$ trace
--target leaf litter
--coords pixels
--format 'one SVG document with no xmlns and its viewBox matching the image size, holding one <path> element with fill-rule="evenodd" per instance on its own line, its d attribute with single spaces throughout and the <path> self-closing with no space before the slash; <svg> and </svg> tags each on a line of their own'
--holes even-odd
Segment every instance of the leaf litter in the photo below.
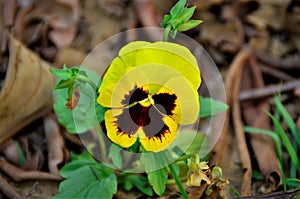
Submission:
<svg viewBox="0 0 300 199">
<path fill-rule="evenodd" d="M 56 172 L 70 159 L 69 152 L 75 149 L 80 152 L 83 148 L 77 136 L 61 133 L 66 131 L 59 125 L 55 116 L 50 115 L 52 102 L 51 95 L 55 80 L 47 72 L 50 67 L 61 67 L 65 62 L 69 65 L 79 65 L 87 53 L 100 42 L 112 35 L 131 28 L 151 26 L 159 26 L 163 16 L 176 1 L 140 0 L 117 0 L 89 1 L 47 0 L 42 2 L 33 0 L 26 1 L 2 0 L 0 4 L 1 14 L 0 27 L 0 94 L 1 98 L 0 111 L 0 144 L 1 161 L 0 196 L 4 195 L 15 198 L 28 197 L 46 197 L 46 193 L 37 190 L 46 190 L 52 195 L 57 192 L 58 183 L 53 181 L 60 180 Z M 196 14 L 193 18 L 204 20 L 203 25 L 186 33 L 204 46 L 221 70 L 225 71 L 224 76 L 228 91 L 227 95 L 229 108 L 222 134 L 212 153 L 210 164 L 221 166 L 225 177 L 238 192 L 245 196 L 250 194 L 255 195 L 271 192 L 275 195 L 286 197 L 293 192 L 282 192 L 281 176 L 276 163 L 276 154 L 273 142 L 267 136 L 245 134 L 242 128 L 244 124 L 269 130 L 274 128 L 262 111 L 262 108 L 276 112 L 272 98 L 281 88 L 284 95 L 281 100 L 300 129 L 299 101 L 300 51 L 299 0 L 278 1 L 246 0 L 230 1 L 218 0 L 210 1 L 206 0 L 196 1 L 190 0 L 187 4 L 196 6 Z M 260 171 L 266 181 L 251 179 L 251 170 Z M 190 197 L 205 195 L 200 186 L 196 191 L 190 190 Z M 247 52 L 243 60 L 239 58 L 247 46 L 251 46 L 251 51 Z M 13 181 L 30 180 L 28 184 L 18 185 Z M 121 190 L 116 194 L 116 198 L 122 198 L 126 192 Z M 172 195 L 173 191 L 167 188 L 165 196 Z M 127 39 L 135 40 L 134 31 Z M 235 83 L 241 78 L 241 89 Z M 37 79 L 27 84 L 29 77 Z M 42 146 L 37 143 L 43 140 L 46 145 Z M 39 99 L 38 93 L 44 97 Z M 22 151 L 18 150 L 18 142 Z M 21 172 L 17 176 L 14 171 Z M 289 157 L 283 157 L 287 162 Z M 5 172 L 9 177 L 3 176 Z M 235 69 L 234 64 L 238 65 Z M 235 92 L 231 93 L 232 88 Z"/>
</svg>

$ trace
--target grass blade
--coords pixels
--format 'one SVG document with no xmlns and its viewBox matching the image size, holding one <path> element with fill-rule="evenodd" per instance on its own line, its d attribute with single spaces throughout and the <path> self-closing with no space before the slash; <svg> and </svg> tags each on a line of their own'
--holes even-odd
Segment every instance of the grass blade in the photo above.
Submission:
<svg viewBox="0 0 300 199">
<path fill-rule="evenodd" d="M 277 132 L 280 137 L 285 145 L 288 152 L 290 156 L 293 163 L 296 167 L 299 173 L 300 171 L 300 164 L 296 153 L 290 141 L 280 124 L 279 120 L 277 119 L 271 114 L 267 111 L 265 111 L 267 115 L 271 118 L 275 126 Z"/>
<path fill-rule="evenodd" d="M 275 101 L 278 112 L 282 115 L 283 119 L 285 120 L 291 131 L 298 145 L 299 148 L 300 146 L 300 136 L 299 131 L 295 123 L 291 117 L 286 109 L 281 102 L 279 97 L 278 94 L 275 98 Z"/>
</svg>

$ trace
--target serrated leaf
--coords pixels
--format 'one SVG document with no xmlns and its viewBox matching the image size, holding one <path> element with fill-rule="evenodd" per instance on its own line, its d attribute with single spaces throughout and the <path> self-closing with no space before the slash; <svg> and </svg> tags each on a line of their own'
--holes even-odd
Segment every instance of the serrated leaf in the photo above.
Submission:
<svg viewBox="0 0 300 199">
<path fill-rule="evenodd" d="M 176 16 L 180 15 L 182 11 L 183 11 L 186 4 L 186 0 L 179 0 L 172 8 L 170 11 L 170 13 L 172 16 Z"/>
<path fill-rule="evenodd" d="M 180 25 L 177 30 L 180 32 L 189 30 L 196 27 L 197 26 L 203 22 L 202 20 L 190 20 Z"/>
<path fill-rule="evenodd" d="M 215 115 L 217 113 L 222 112 L 228 109 L 228 105 L 220 101 L 215 100 L 211 98 L 207 98 L 199 96 L 200 104 L 200 108 L 199 117 L 202 118 L 209 117 Z"/>
<path fill-rule="evenodd" d="M 112 144 L 109 149 L 109 155 L 108 155 L 111 159 L 115 166 L 119 169 L 123 168 L 122 167 L 122 159 L 121 152 L 123 149 L 123 148 L 115 144 Z"/>
<path fill-rule="evenodd" d="M 186 8 L 182 11 L 182 12 L 179 17 L 181 19 L 181 23 L 187 22 L 193 15 L 196 8 L 196 6 L 192 6 L 194 7 Z"/>
<path fill-rule="evenodd" d="M 75 174 L 76 170 L 84 166 L 91 165 L 95 165 L 99 163 L 94 159 L 90 153 L 86 151 L 87 152 L 83 152 L 80 154 L 76 154 L 72 152 L 71 155 L 71 162 L 68 163 L 60 169 L 60 174 L 63 178 L 67 178 L 71 177 Z"/>
<path fill-rule="evenodd" d="M 131 175 L 129 175 L 124 179 L 123 188 L 128 191 L 132 189 L 133 187 L 134 186 L 140 190 L 140 191 L 149 196 L 152 196 L 153 194 L 153 192 L 151 186 L 150 186 L 147 178 L 143 176 Z"/>
<path fill-rule="evenodd" d="M 90 166 L 88 165 L 80 168 L 75 171 L 73 175 L 69 178 L 60 183 L 59 190 L 59 194 L 51 198 L 53 199 L 66 198 L 112 198 L 117 191 L 117 182 L 116 175 L 111 172 L 107 172 L 104 166 L 100 166 L 100 164 L 98 165 Z"/>
</svg>

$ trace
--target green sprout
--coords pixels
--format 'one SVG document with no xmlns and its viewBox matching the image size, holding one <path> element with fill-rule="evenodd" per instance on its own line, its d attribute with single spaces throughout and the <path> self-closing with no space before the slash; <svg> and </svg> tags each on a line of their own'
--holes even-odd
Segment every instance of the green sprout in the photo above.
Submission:
<svg viewBox="0 0 300 199">
<path fill-rule="evenodd" d="M 173 40 L 176 36 L 177 32 L 187 31 L 188 30 L 194 28 L 203 22 L 202 20 L 190 20 L 194 13 L 196 8 L 196 6 L 191 7 L 189 8 L 185 7 L 186 3 L 186 0 L 179 0 L 172 8 L 170 11 L 170 14 L 164 15 L 163 21 L 162 21 L 161 25 L 164 29 L 163 41 L 168 41 L 168 37 L 169 33 L 171 37 Z"/>
</svg>

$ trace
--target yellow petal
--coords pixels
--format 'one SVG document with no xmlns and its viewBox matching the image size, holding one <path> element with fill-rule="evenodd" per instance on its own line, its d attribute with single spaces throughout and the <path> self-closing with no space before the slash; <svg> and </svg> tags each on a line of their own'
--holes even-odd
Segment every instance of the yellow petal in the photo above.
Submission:
<svg viewBox="0 0 300 199">
<path fill-rule="evenodd" d="M 137 134 L 132 133 L 131 135 L 127 134 L 130 132 L 125 132 L 120 129 L 117 123 L 116 115 L 113 115 L 113 114 L 112 110 L 107 110 L 105 114 L 105 124 L 107 132 L 107 135 L 110 140 L 116 144 L 117 144 L 125 148 L 127 148 L 131 146 L 136 142 L 137 138 Z"/>
<path fill-rule="evenodd" d="M 138 132 L 139 138 L 140 143 L 141 143 L 145 150 L 153 152 L 158 152 L 163 150 L 167 148 L 174 140 L 176 138 L 178 125 L 177 124 L 173 119 L 167 116 L 163 118 L 164 125 L 160 132 L 153 132 L 153 134 L 156 134 L 149 137 L 145 131 L 145 127 L 144 129 L 140 128 Z"/>
<path fill-rule="evenodd" d="M 159 99 L 159 95 L 165 93 L 171 95 L 171 94 L 175 94 L 177 98 L 176 99 L 174 103 L 175 105 L 171 115 L 169 113 L 169 116 L 173 118 L 177 123 L 184 125 L 188 124 L 192 124 L 197 120 L 200 108 L 197 91 L 193 88 L 189 81 L 188 81 L 183 77 L 176 77 L 171 79 L 167 82 L 164 85 L 156 94 L 151 97 L 154 99 Z M 156 103 L 158 102 L 159 104 L 159 100 L 157 100 Z"/>
<path fill-rule="evenodd" d="M 201 80 L 200 73 L 197 62 L 196 58 L 192 54 L 187 48 L 181 45 L 173 43 L 167 42 L 157 42 L 153 43 L 139 42 L 132 42 L 127 45 L 120 51 L 119 55 L 124 63 L 126 63 L 126 66 L 132 67 L 137 66 L 144 64 L 155 63 L 165 65 L 173 68 L 190 81 L 196 90 L 200 86 Z"/>
<path fill-rule="evenodd" d="M 153 95 L 155 88 L 157 91 L 160 87 L 156 85 L 162 85 L 173 76 L 183 76 L 189 81 L 195 90 L 197 90 L 201 82 L 200 72 L 195 58 L 188 49 L 183 46 L 177 44 L 166 42 L 158 42 L 152 43 L 139 41 L 137 42 L 131 42 L 120 50 L 118 57 L 114 59 L 103 78 L 102 84 L 99 89 L 99 96 L 97 102 L 106 107 L 118 107 L 122 106 L 121 100 L 123 95 L 131 89 L 133 84 L 134 83 L 140 86 L 142 82 L 152 83 L 150 91 Z M 127 76 L 127 81 L 122 77 L 134 69 L 140 66 L 145 66 L 145 67 Z M 122 89 L 122 83 L 124 88 L 125 93 L 117 91 L 114 97 L 112 97 L 117 83 Z M 110 101 L 116 97 L 115 104 Z M 158 68 L 151 66 L 159 66 Z M 120 84 L 121 77 L 123 79 Z M 128 85 L 123 82 L 128 82 Z"/>
</svg>

